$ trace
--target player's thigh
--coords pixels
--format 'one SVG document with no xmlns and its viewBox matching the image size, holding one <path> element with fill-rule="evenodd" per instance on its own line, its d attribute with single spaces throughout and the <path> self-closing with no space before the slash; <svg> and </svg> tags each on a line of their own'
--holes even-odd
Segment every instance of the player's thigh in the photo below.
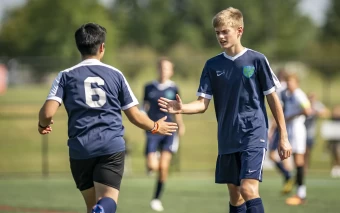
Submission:
<svg viewBox="0 0 340 213">
<path fill-rule="evenodd" d="M 93 181 L 95 182 L 96 196 L 97 198 L 107 196 L 114 198 L 117 202 L 118 194 L 118 190 L 119 192 L 124 171 L 124 167 L 125 151 L 119 152 L 109 155 L 101 156 L 99 162 L 96 164 L 93 175 Z"/>
<path fill-rule="evenodd" d="M 75 159 L 69 158 L 70 163 L 70 167 L 72 175 L 77 187 L 80 191 L 83 191 L 93 187 L 94 186 L 93 181 L 93 174 L 97 160 L 97 158 L 83 159 Z"/>
<path fill-rule="evenodd" d="M 81 192 L 85 201 L 86 205 L 88 209 L 92 207 L 96 202 L 94 186 L 93 181 L 93 173 L 97 159 L 98 158 L 84 159 L 74 159 L 70 158 L 70 167 L 72 175 L 77 187 Z"/>
<path fill-rule="evenodd" d="M 159 161 L 160 167 L 161 169 L 165 169 L 168 170 L 172 157 L 172 153 L 168 151 L 162 151 L 160 157 L 160 163 Z"/>
<path fill-rule="evenodd" d="M 163 139 L 164 136 L 156 134 L 148 133 L 146 133 L 146 143 L 145 150 L 145 154 L 147 157 L 149 153 L 154 153 L 158 151 L 161 143 Z"/>
<path fill-rule="evenodd" d="M 168 136 L 164 136 L 163 140 L 161 142 L 161 150 L 163 151 L 167 151 L 174 154 L 177 153 L 179 146 L 179 138 L 177 134 L 175 132 L 175 134 Z"/>
<path fill-rule="evenodd" d="M 221 184 L 233 184 L 237 186 L 240 186 L 240 180 L 241 162 L 240 153 L 238 152 L 236 153 L 226 154 L 222 154 L 217 156 L 216 166 L 215 173 L 215 182 Z"/>
<path fill-rule="evenodd" d="M 252 148 L 241 152 L 241 164 L 240 179 L 253 179 L 257 180 L 261 182 L 262 180 L 263 165 L 265 158 L 266 153 L 266 149 L 264 148 Z"/>
</svg>

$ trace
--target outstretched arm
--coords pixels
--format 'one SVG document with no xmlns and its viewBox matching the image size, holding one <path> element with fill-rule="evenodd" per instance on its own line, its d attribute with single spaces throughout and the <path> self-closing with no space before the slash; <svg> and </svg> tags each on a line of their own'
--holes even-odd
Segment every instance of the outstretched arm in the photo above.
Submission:
<svg viewBox="0 0 340 213">
<path fill-rule="evenodd" d="M 161 111 L 170 113 L 175 114 L 193 114 L 204 113 L 207 109 L 209 105 L 210 101 L 211 100 L 206 98 L 200 97 L 198 97 L 198 99 L 192 102 L 187 104 L 183 104 L 181 99 L 179 95 L 177 93 L 176 98 L 176 100 L 170 100 L 163 97 L 161 97 L 158 101 L 160 108 Z"/>
<path fill-rule="evenodd" d="M 176 123 L 169 122 L 165 122 L 166 118 L 166 116 L 162 118 L 156 122 L 152 121 L 146 114 L 139 110 L 137 106 L 134 106 L 125 110 L 124 111 L 130 122 L 137 126 L 138 127 L 145 130 L 155 132 L 153 131 L 154 129 L 156 134 L 157 133 L 165 135 L 172 135 L 173 132 L 176 132 L 177 128 L 178 128 Z"/>
<path fill-rule="evenodd" d="M 279 155 L 282 161 L 283 160 L 287 158 L 290 157 L 292 149 L 290 144 L 288 140 L 288 136 L 287 134 L 285 120 L 282 108 L 282 106 L 276 92 L 272 92 L 265 97 L 267 97 L 267 101 L 277 125 L 277 128 L 279 132 L 280 136 L 280 140 L 278 148 Z"/>
</svg>

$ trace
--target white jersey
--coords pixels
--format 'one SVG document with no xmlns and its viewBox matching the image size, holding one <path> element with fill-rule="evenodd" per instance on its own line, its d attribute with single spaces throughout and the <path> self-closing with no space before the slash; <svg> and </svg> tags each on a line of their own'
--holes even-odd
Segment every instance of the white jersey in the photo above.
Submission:
<svg viewBox="0 0 340 213">
<path fill-rule="evenodd" d="M 286 119 L 292 116 L 296 116 L 294 118 L 287 122 L 287 129 L 289 140 L 292 145 L 293 153 L 304 154 L 306 147 L 306 128 L 304 124 L 307 116 L 301 114 L 304 109 L 310 107 L 310 103 L 306 95 L 302 90 L 298 88 L 292 93 L 287 90 L 282 92 L 282 99 L 284 107 L 284 114 Z"/>
</svg>

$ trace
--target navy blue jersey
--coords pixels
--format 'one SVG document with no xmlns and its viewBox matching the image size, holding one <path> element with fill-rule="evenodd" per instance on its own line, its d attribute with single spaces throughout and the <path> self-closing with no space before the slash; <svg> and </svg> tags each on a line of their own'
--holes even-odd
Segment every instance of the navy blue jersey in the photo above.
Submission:
<svg viewBox="0 0 340 213">
<path fill-rule="evenodd" d="M 85 159 L 114 153 L 125 150 L 125 143 L 123 138 L 124 130 L 122 123 L 122 119 L 121 110 L 125 110 L 138 104 L 138 102 L 130 88 L 130 87 L 123 74 L 117 69 L 101 62 L 95 59 L 87 59 L 75 66 L 60 72 L 54 81 L 47 100 L 53 100 L 57 101 L 61 104 L 63 102 L 68 115 L 68 144 L 70 157 L 76 159 Z"/>
<path fill-rule="evenodd" d="M 265 105 L 264 96 L 273 92 L 280 87 L 280 83 L 275 75 L 272 71 L 266 57 L 261 53 L 245 48 L 242 52 L 235 56 L 231 57 L 223 53 L 212 58 L 207 61 L 203 70 L 197 95 L 209 99 L 214 98 L 215 111 L 218 124 L 218 148 L 219 154 L 228 154 L 246 150 L 250 148 L 267 148 L 267 137 L 268 123 Z"/>
<path fill-rule="evenodd" d="M 148 116 L 153 120 L 156 121 L 165 116 L 168 116 L 166 121 L 172 121 L 172 116 L 169 114 L 161 111 L 159 106 L 158 104 L 158 100 L 160 97 L 164 97 L 171 100 L 176 100 L 176 96 L 179 92 L 177 87 L 174 82 L 170 81 L 168 81 L 162 84 L 156 81 L 152 81 L 154 82 L 149 83 L 145 86 L 144 93 L 144 102 L 149 104 L 149 108 L 147 112 Z"/>
</svg>

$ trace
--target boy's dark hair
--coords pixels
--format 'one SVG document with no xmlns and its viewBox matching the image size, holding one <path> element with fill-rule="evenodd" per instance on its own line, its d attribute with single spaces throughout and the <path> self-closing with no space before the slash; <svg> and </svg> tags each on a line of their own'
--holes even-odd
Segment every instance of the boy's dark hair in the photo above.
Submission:
<svg viewBox="0 0 340 213">
<path fill-rule="evenodd" d="M 89 23 L 82 25 L 75 33 L 75 39 L 77 47 L 81 54 L 82 55 L 96 55 L 101 44 L 105 42 L 106 34 L 106 29 L 103 27 L 97 24 L 93 23 Z"/>
</svg>

